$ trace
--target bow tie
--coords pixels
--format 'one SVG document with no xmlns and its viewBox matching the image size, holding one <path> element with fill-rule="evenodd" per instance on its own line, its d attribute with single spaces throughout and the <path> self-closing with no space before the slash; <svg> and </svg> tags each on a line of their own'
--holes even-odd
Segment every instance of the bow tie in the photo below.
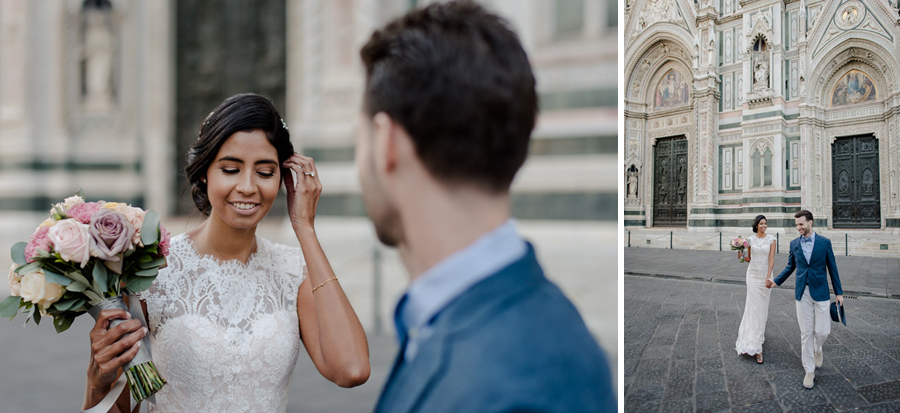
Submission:
<svg viewBox="0 0 900 413">
<path fill-rule="evenodd" d="M 806 243 L 812 242 L 811 237 L 801 237 L 801 242 Z"/>
</svg>

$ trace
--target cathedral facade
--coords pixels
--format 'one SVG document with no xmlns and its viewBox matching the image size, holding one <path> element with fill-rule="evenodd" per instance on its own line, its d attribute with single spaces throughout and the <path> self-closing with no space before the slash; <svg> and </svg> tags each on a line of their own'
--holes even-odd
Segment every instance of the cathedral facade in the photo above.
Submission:
<svg viewBox="0 0 900 413">
<path fill-rule="evenodd" d="M 863 229 L 900 234 L 900 84 L 900 23 L 896 1 L 879 0 L 812 1 L 758 0 L 630 0 L 625 10 L 625 127 L 624 164 L 626 228 L 681 227 L 693 231 L 712 231 L 749 226 L 756 214 L 766 214 L 771 228 L 793 227 L 794 212 L 806 208 L 814 214 L 817 226 L 835 230 Z"/>
</svg>

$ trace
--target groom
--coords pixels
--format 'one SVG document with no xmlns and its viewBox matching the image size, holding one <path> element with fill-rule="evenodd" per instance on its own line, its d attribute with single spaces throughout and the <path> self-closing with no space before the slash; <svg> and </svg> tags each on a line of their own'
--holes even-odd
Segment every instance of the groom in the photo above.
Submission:
<svg viewBox="0 0 900 413">
<path fill-rule="evenodd" d="M 797 269 L 795 292 L 797 317 L 801 333 L 802 363 L 806 373 L 803 382 L 804 387 L 810 388 L 814 387 L 815 368 L 822 366 L 823 361 L 822 346 L 830 331 L 831 319 L 829 314 L 830 298 L 826 269 L 830 275 L 838 306 L 843 304 L 842 290 L 831 242 L 828 238 L 817 234 L 812 230 L 813 218 L 811 211 L 802 210 L 795 214 L 795 225 L 801 237 L 790 242 L 788 265 L 774 281 L 766 280 L 766 286 L 772 288 L 775 284 L 780 285 Z"/>
<path fill-rule="evenodd" d="M 376 406 L 376 412 L 439 412 L 540 411 L 593 412 L 613 411 L 617 409 L 608 361 L 570 300 L 545 277 L 532 246 L 521 238 L 510 215 L 510 183 L 526 158 L 537 109 L 536 83 L 524 49 L 506 21 L 470 1 L 439 3 L 411 12 L 374 33 L 360 52 L 366 74 L 363 108 L 356 139 L 356 160 L 364 205 L 381 242 L 396 247 L 412 281 L 395 308 L 395 324 L 401 348 Z"/>
</svg>

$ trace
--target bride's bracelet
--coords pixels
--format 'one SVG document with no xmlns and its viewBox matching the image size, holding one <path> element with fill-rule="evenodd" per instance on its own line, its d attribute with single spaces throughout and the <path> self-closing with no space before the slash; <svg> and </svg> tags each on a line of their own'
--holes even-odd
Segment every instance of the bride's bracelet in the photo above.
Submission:
<svg viewBox="0 0 900 413">
<path fill-rule="evenodd" d="M 313 293 L 319 288 L 331 281 L 333 281 L 337 280 L 337 277 L 335 276 L 323 282 L 312 289 L 312 293 Z"/>
</svg>

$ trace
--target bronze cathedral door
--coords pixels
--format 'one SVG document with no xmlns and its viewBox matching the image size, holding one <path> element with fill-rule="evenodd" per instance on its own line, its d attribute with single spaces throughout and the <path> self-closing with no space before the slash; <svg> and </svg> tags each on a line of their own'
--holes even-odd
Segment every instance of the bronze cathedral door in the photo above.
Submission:
<svg viewBox="0 0 900 413">
<path fill-rule="evenodd" d="M 837 138 L 832 145 L 833 185 L 832 189 L 833 209 L 833 228 L 881 228 L 879 177 L 878 142 L 874 136 L 870 135 Z"/>
<path fill-rule="evenodd" d="M 687 139 L 683 137 L 658 139 L 654 149 L 654 161 L 653 226 L 687 226 L 687 175 L 688 163 L 687 154 L 688 150 Z"/>
</svg>

